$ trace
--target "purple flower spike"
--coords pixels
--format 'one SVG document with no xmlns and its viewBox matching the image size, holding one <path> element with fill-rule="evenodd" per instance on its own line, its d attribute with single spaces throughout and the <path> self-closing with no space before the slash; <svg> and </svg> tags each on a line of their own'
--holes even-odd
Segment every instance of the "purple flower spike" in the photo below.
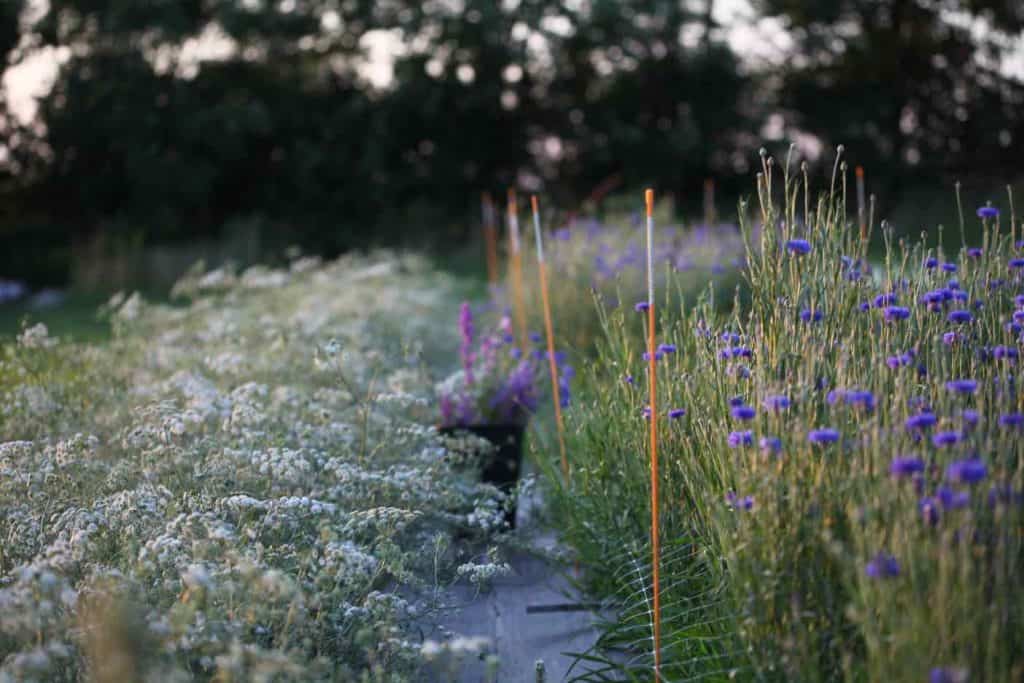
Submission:
<svg viewBox="0 0 1024 683">
<path fill-rule="evenodd" d="M 873 579 L 889 579 L 898 577 L 900 574 L 900 565 L 894 556 L 881 552 L 866 564 L 865 571 L 867 576 Z"/>
</svg>

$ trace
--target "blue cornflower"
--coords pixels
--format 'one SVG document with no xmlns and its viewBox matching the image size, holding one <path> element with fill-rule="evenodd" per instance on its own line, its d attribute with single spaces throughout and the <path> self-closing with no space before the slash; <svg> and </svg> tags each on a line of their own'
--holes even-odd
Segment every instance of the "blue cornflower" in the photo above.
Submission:
<svg viewBox="0 0 1024 683">
<path fill-rule="evenodd" d="M 1013 320 L 1018 323 L 1024 323 L 1024 310 L 1017 310 L 1012 315 Z"/>
<path fill-rule="evenodd" d="M 910 312 L 908 308 L 897 306 L 889 306 L 884 309 L 884 319 L 887 321 L 893 321 L 904 320 L 910 317 Z"/>
<path fill-rule="evenodd" d="M 868 562 L 865 568 L 865 572 L 868 577 L 874 579 L 886 579 L 898 577 L 900 573 L 900 565 L 894 556 L 880 551 L 873 559 Z"/>
<path fill-rule="evenodd" d="M 1016 360 L 1019 356 L 1019 352 L 1017 348 L 1003 345 L 1000 345 L 993 348 L 993 356 L 997 359 Z"/>
<path fill-rule="evenodd" d="M 725 495 L 726 502 L 735 509 L 750 510 L 754 507 L 754 498 L 748 495 L 741 498 L 734 492 L 730 491 Z"/>
<path fill-rule="evenodd" d="M 935 667 L 930 670 L 928 683 L 967 683 L 968 679 L 968 675 L 967 670 L 961 668 L 945 667 Z"/>
<path fill-rule="evenodd" d="M 744 405 L 733 406 L 731 410 L 731 414 L 734 419 L 741 420 L 750 420 L 754 418 L 757 412 L 752 407 Z"/>
<path fill-rule="evenodd" d="M 890 474 L 895 478 L 904 478 L 909 477 L 924 470 L 924 462 L 919 458 L 911 456 L 905 456 L 903 457 L 897 457 L 893 459 L 890 465 Z"/>
<path fill-rule="evenodd" d="M 916 430 L 923 431 L 933 426 L 937 423 L 937 418 L 934 413 L 926 411 L 910 417 L 906 420 L 905 425 L 908 430 Z"/>
<path fill-rule="evenodd" d="M 677 347 L 673 344 L 662 344 L 658 347 L 657 351 L 666 354 L 672 354 L 677 352 Z"/>
<path fill-rule="evenodd" d="M 654 357 L 656 361 L 662 359 L 664 355 L 661 351 L 656 351 Z M 642 353 L 642 358 L 645 362 L 650 360 L 650 353 L 646 351 Z"/>
<path fill-rule="evenodd" d="M 971 409 L 966 409 L 961 412 L 961 417 L 965 426 L 970 427 L 976 426 L 980 417 L 978 411 Z"/>
<path fill-rule="evenodd" d="M 923 266 L 927 269 L 934 269 L 938 264 L 938 260 L 934 257 L 927 257 L 923 263 Z"/>
<path fill-rule="evenodd" d="M 871 306 L 867 301 L 863 301 L 865 302 L 861 302 L 858 306 L 858 309 L 862 312 L 866 312 L 870 310 Z"/>
<path fill-rule="evenodd" d="M 721 337 L 722 341 L 732 345 L 738 345 L 741 339 L 740 335 L 732 332 L 726 332 L 722 333 Z"/>
<path fill-rule="evenodd" d="M 952 392 L 959 393 L 965 393 L 969 394 L 975 392 L 977 388 L 977 381 L 970 379 L 957 379 L 948 381 L 945 384 L 946 389 Z"/>
<path fill-rule="evenodd" d="M 790 399 L 784 395 L 779 394 L 777 395 L 770 395 L 765 398 L 763 402 L 765 409 L 772 411 L 779 412 L 788 408 L 791 404 Z"/>
<path fill-rule="evenodd" d="M 987 476 L 987 467 L 983 461 L 976 457 L 956 461 L 950 464 L 946 470 L 946 477 L 950 480 L 955 482 L 971 484 L 979 482 Z"/>
<path fill-rule="evenodd" d="M 1014 304 L 1019 308 L 1024 308 L 1024 294 L 1019 294 L 1014 297 Z"/>
<path fill-rule="evenodd" d="M 782 442 L 778 437 L 770 436 L 765 436 L 760 438 L 759 445 L 761 451 L 766 454 L 775 454 L 780 452 L 782 448 Z"/>
<path fill-rule="evenodd" d="M 735 431 L 730 433 L 727 440 L 729 447 L 733 448 L 737 448 L 744 446 L 752 445 L 753 441 L 753 433 L 749 429 L 744 431 Z"/>
<path fill-rule="evenodd" d="M 983 255 L 983 250 L 978 247 L 969 247 L 966 252 L 967 256 L 974 258 L 979 258 Z"/>
<path fill-rule="evenodd" d="M 532 331 L 527 334 L 530 340 L 535 343 L 539 343 L 542 341 L 542 337 L 540 333 L 535 331 Z"/>
<path fill-rule="evenodd" d="M 998 420 L 1000 426 L 1010 428 L 1018 428 L 1024 425 L 1024 414 L 1017 412 L 1012 412 L 1000 416 L 999 421 Z"/>
<path fill-rule="evenodd" d="M 966 508 L 970 503 L 970 493 L 966 491 L 958 491 L 946 486 L 941 486 L 936 492 L 936 496 L 941 503 L 943 508 L 949 510 Z"/>
<path fill-rule="evenodd" d="M 742 396 L 733 396 L 728 399 L 728 404 L 732 407 L 745 405 L 746 403 Z"/>
<path fill-rule="evenodd" d="M 943 334 L 942 340 L 945 345 L 951 346 L 958 340 L 959 336 L 955 331 L 951 331 Z"/>
<path fill-rule="evenodd" d="M 939 519 L 938 501 L 929 496 L 924 496 L 919 502 L 918 506 L 924 521 L 928 524 L 933 526 L 938 523 Z"/>
<path fill-rule="evenodd" d="M 634 306 L 634 310 L 637 312 L 643 312 L 647 311 L 650 307 L 650 303 L 646 301 L 637 302 Z"/>
<path fill-rule="evenodd" d="M 627 384 L 632 385 L 635 383 L 635 378 L 631 375 L 628 374 L 624 376 L 624 380 Z"/>
<path fill-rule="evenodd" d="M 800 317 L 803 322 L 820 322 L 823 318 L 823 311 L 816 309 L 813 310 L 809 309 L 805 309 L 800 312 Z"/>
<path fill-rule="evenodd" d="M 871 391 L 857 390 L 847 391 L 844 398 L 846 403 L 852 405 L 861 407 L 869 411 L 873 410 L 875 406 L 875 398 Z"/>
<path fill-rule="evenodd" d="M 1004 325 L 1004 329 L 1009 332 L 1013 334 L 1019 335 L 1024 331 L 1024 327 L 1019 323 L 1015 321 L 1010 321 Z"/>
<path fill-rule="evenodd" d="M 686 410 L 682 408 L 676 408 L 668 410 L 668 415 L 669 419 L 678 419 L 685 415 L 686 415 Z"/>
<path fill-rule="evenodd" d="M 840 435 L 837 430 L 830 428 L 821 428 L 808 431 L 808 439 L 811 443 L 820 444 L 825 444 L 837 442 Z"/>
<path fill-rule="evenodd" d="M 972 322 L 973 318 L 972 314 L 968 311 L 964 310 L 953 310 L 948 315 L 947 321 L 958 324 L 964 324 Z"/>
<path fill-rule="evenodd" d="M 942 431 L 933 435 L 932 440 L 933 444 L 937 447 L 953 446 L 960 442 L 961 438 L 960 433 L 953 431 Z"/>
<path fill-rule="evenodd" d="M 796 255 L 805 255 L 811 251 L 811 245 L 807 240 L 801 239 L 791 239 L 786 242 L 786 248 L 792 253 Z"/>
<path fill-rule="evenodd" d="M 1009 260 L 1008 264 L 1011 269 L 1017 269 L 1024 268 L 1024 258 L 1015 258 L 1010 260 Z"/>
<path fill-rule="evenodd" d="M 941 264 L 941 269 L 946 272 L 952 273 L 958 271 L 958 266 L 954 263 L 949 262 L 945 262 Z"/>
<path fill-rule="evenodd" d="M 982 206 L 977 209 L 977 217 L 984 219 L 990 219 L 995 218 L 999 216 L 999 211 L 996 207 L 988 206 Z"/>
<path fill-rule="evenodd" d="M 898 298 L 897 294 L 891 292 L 877 295 L 874 299 L 873 304 L 875 308 L 881 308 L 895 304 Z"/>
<path fill-rule="evenodd" d="M 746 347 L 737 346 L 729 349 L 724 349 L 719 353 L 720 357 L 724 359 L 735 358 L 750 358 L 752 355 L 752 350 Z"/>
</svg>

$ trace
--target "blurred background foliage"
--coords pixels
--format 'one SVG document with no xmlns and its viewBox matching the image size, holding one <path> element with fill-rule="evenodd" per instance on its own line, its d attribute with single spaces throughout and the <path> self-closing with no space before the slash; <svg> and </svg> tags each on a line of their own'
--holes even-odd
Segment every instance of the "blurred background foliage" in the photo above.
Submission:
<svg viewBox="0 0 1024 683">
<path fill-rule="evenodd" d="M 716 178 L 719 215 L 733 217 L 736 197 L 749 193 L 757 149 L 763 144 L 780 154 L 791 139 L 826 168 L 838 143 L 845 143 L 852 164 L 863 164 L 886 215 L 927 187 L 947 193 L 957 178 L 982 195 L 1020 177 L 1015 151 L 1024 137 L 1024 2 L 1010 0 L 739 0 L 756 20 L 768 25 L 778 49 L 767 58 L 755 35 L 739 41 L 717 17 L 716 0 L 3 0 L 0 4 L 0 56 L 12 68 L 46 50 L 62 55 L 54 86 L 42 95 L 32 118 L 11 115 L 6 89 L 1 97 L 0 231 L 8 246 L 0 257 L 0 275 L 42 284 L 112 284 L 110 272 L 90 272 L 75 259 L 104 264 L 103 254 L 136 254 L 152 245 L 179 245 L 208 255 L 206 246 L 238 241 L 270 253 L 289 243 L 327 255 L 372 244 L 447 243 L 465 239 L 479 212 L 479 192 L 514 185 L 544 192 L 550 205 L 570 210 L 608 177 L 620 178 L 622 190 L 649 184 L 674 197 L 680 215 L 700 215 L 702 180 Z M 391 71 L 374 78 L 369 54 L 380 46 L 392 55 Z M 918 231 L 930 216 L 908 215 L 906 229 Z M 128 280 L 154 270 L 141 258 Z"/>
</svg>

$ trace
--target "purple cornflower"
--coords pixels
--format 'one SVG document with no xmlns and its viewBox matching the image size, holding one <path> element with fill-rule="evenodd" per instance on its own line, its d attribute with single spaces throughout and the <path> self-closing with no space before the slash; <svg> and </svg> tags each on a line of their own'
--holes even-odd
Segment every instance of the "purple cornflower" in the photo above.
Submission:
<svg viewBox="0 0 1024 683">
<path fill-rule="evenodd" d="M 1014 304 L 1019 308 L 1024 308 L 1024 294 L 1019 294 L 1014 297 Z"/>
<path fill-rule="evenodd" d="M 779 394 L 777 395 L 770 395 L 765 398 L 763 402 L 763 405 L 766 410 L 777 412 L 784 410 L 790 407 L 791 403 L 790 399 L 784 395 Z"/>
<path fill-rule="evenodd" d="M 731 407 L 742 406 L 746 404 L 745 399 L 741 396 L 734 396 L 728 399 L 728 403 Z"/>
<path fill-rule="evenodd" d="M 896 293 L 891 292 L 877 295 L 873 301 L 874 308 L 882 308 L 896 304 L 898 298 Z"/>
<path fill-rule="evenodd" d="M 635 378 L 631 375 L 628 374 L 624 376 L 624 380 L 627 384 L 632 385 L 635 383 Z"/>
<path fill-rule="evenodd" d="M 747 446 L 753 444 L 753 433 L 749 430 L 742 431 L 735 431 L 730 433 L 727 440 L 729 447 L 734 448 L 738 448 L 742 446 Z"/>
<path fill-rule="evenodd" d="M 752 350 L 746 347 L 737 346 L 732 348 L 724 349 L 719 353 L 720 357 L 724 359 L 735 358 L 750 358 L 752 355 Z"/>
<path fill-rule="evenodd" d="M 634 306 L 634 310 L 637 312 L 646 312 L 650 307 L 650 303 L 646 301 L 637 302 Z"/>
<path fill-rule="evenodd" d="M 1001 345 L 993 348 L 993 356 L 997 359 L 1016 360 L 1019 356 L 1018 348 Z"/>
<path fill-rule="evenodd" d="M 805 309 L 800 312 L 800 317 L 803 322 L 820 322 L 823 318 L 823 312 L 818 309 Z"/>
<path fill-rule="evenodd" d="M 799 256 L 808 254 L 811 250 L 811 245 L 807 240 L 801 239 L 791 239 L 786 242 L 786 248 L 792 253 Z"/>
<path fill-rule="evenodd" d="M 977 382 L 972 379 L 957 379 L 948 381 L 944 384 L 947 390 L 955 393 L 970 394 L 974 393 L 977 388 Z"/>
<path fill-rule="evenodd" d="M 972 427 L 976 426 L 979 420 L 979 415 L 978 411 L 971 409 L 966 409 L 961 412 L 961 417 L 966 427 Z"/>
<path fill-rule="evenodd" d="M 1017 412 L 1012 412 L 1000 416 L 998 421 L 1000 426 L 1008 428 L 1020 428 L 1024 423 L 1024 414 Z"/>
<path fill-rule="evenodd" d="M 861 407 L 868 411 L 872 411 L 875 406 L 875 398 L 872 392 L 863 390 L 854 390 L 852 391 L 847 391 L 844 398 L 847 404 Z"/>
<path fill-rule="evenodd" d="M 661 351 L 656 351 L 654 357 L 656 361 L 662 359 L 664 355 Z M 645 362 L 650 360 L 650 353 L 646 351 L 642 353 L 642 358 Z"/>
<path fill-rule="evenodd" d="M 1024 268 L 1024 258 L 1016 258 L 1009 260 L 1008 265 L 1011 269 L 1017 269 Z"/>
<path fill-rule="evenodd" d="M 896 321 L 908 319 L 911 313 L 907 308 L 899 306 L 888 306 L 884 308 L 884 319 L 887 321 Z"/>
<path fill-rule="evenodd" d="M 930 525 L 934 525 L 938 523 L 939 519 L 939 513 L 937 501 L 933 497 L 925 496 L 919 502 L 918 506 L 924 521 Z"/>
<path fill-rule="evenodd" d="M 861 302 L 858 306 L 858 309 L 862 312 L 866 312 L 870 310 L 871 306 L 867 301 L 863 301 L 865 302 Z"/>
<path fill-rule="evenodd" d="M 865 572 L 868 577 L 874 579 L 888 579 L 898 577 L 900 573 L 900 565 L 894 556 L 880 551 L 876 556 L 867 563 L 865 568 Z"/>
<path fill-rule="evenodd" d="M 731 410 L 731 414 L 734 419 L 746 421 L 754 418 L 757 412 L 751 407 L 744 405 L 733 406 Z"/>
<path fill-rule="evenodd" d="M 987 468 L 984 462 L 977 457 L 973 457 L 955 461 L 948 466 L 946 470 L 946 477 L 953 482 L 972 484 L 979 482 L 987 476 Z"/>
<path fill-rule="evenodd" d="M 739 334 L 726 331 L 721 334 L 721 340 L 731 345 L 738 345 L 741 339 Z"/>
<path fill-rule="evenodd" d="M 958 267 L 955 263 L 949 262 L 943 262 L 940 267 L 943 271 L 951 273 L 957 272 Z"/>
<path fill-rule="evenodd" d="M 890 467 L 890 474 L 895 478 L 906 478 L 911 477 L 917 473 L 923 472 L 924 468 L 924 463 L 920 458 L 909 456 L 895 457 L 891 462 Z"/>
<path fill-rule="evenodd" d="M 905 425 L 908 430 L 916 430 L 923 431 L 933 426 L 937 423 L 937 418 L 933 412 L 925 411 L 910 417 L 906 420 Z"/>
<path fill-rule="evenodd" d="M 651 410 L 650 406 L 644 406 L 641 413 L 643 418 L 646 420 L 649 420 L 651 416 Z"/>
<path fill-rule="evenodd" d="M 977 209 L 977 217 L 984 219 L 990 219 L 995 218 L 999 216 L 999 211 L 996 207 L 988 206 L 982 206 Z"/>
<path fill-rule="evenodd" d="M 944 344 L 948 346 L 952 346 L 958 339 L 958 335 L 955 331 L 951 331 L 943 334 L 942 339 Z"/>
<path fill-rule="evenodd" d="M 761 451 L 766 454 L 776 454 L 780 452 L 782 447 L 782 441 L 777 437 L 770 436 L 760 437 L 759 446 Z"/>
<path fill-rule="evenodd" d="M 958 491 L 946 486 L 940 486 L 936 492 L 936 496 L 941 503 L 943 508 L 949 510 L 966 508 L 970 503 L 970 493 L 966 491 Z"/>
<path fill-rule="evenodd" d="M 965 683 L 969 680 L 967 670 L 961 668 L 947 667 L 935 667 L 930 670 L 928 683 Z"/>
<path fill-rule="evenodd" d="M 461 341 L 460 354 L 465 375 L 465 383 L 468 388 L 474 384 L 473 369 L 473 365 L 475 361 L 475 355 L 473 351 L 473 343 L 474 331 L 472 310 L 468 302 L 463 302 L 460 307 L 459 326 Z"/>
<path fill-rule="evenodd" d="M 726 494 L 725 499 L 728 504 L 735 509 L 746 510 L 751 510 L 754 505 L 754 498 L 748 495 L 740 498 L 735 492 L 731 491 Z"/>
<path fill-rule="evenodd" d="M 949 322 L 957 324 L 965 324 L 973 321 L 973 316 L 969 311 L 963 310 L 954 310 L 949 313 L 947 318 Z"/>
<path fill-rule="evenodd" d="M 927 269 L 934 269 L 938 264 L 938 260 L 934 257 L 927 257 L 923 263 L 923 266 Z"/>
<path fill-rule="evenodd" d="M 669 409 L 668 414 L 669 419 L 678 419 L 686 415 L 686 410 L 682 408 Z"/>
<path fill-rule="evenodd" d="M 670 344 L 660 344 L 657 351 L 663 354 L 671 354 L 676 353 L 677 349 L 676 345 Z"/>
<path fill-rule="evenodd" d="M 944 447 L 956 445 L 961 439 L 960 433 L 953 431 L 941 431 L 933 435 L 932 442 L 936 447 Z"/>
<path fill-rule="evenodd" d="M 983 250 L 978 247 L 969 247 L 966 252 L 967 256 L 973 258 L 979 258 L 983 255 Z"/>
<path fill-rule="evenodd" d="M 837 442 L 840 435 L 837 430 L 830 428 L 821 428 L 808 431 L 808 439 L 811 443 L 820 444 L 825 444 Z"/>
</svg>

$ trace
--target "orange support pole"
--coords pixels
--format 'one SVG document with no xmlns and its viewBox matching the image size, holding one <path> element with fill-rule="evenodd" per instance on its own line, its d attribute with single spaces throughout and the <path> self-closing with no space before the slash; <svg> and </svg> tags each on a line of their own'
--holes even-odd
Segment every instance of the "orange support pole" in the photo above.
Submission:
<svg viewBox="0 0 1024 683">
<path fill-rule="evenodd" d="M 647 241 L 648 312 L 648 331 L 647 340 L 649 365 L 650 443 L 651 515 L 653 618 L 654 669 L 655 681 L 660 678 L 661 660 L 660 572 L 659 501 L 659 487 L 657 435 L 656 367 L 654 278 L 653 237 L 654 230 L 653 211 L 654 194 L 652 189 L 646 189 L 645 196 L 647 223 L 646 229 Z"/>
<path fill-rule="evenodd" d="M 515 188 L 508 188 L 508 212 L 509 242 L 511 255 L 510 260 L 510 270 L 513 298 L 513 312 L 523 353 L 527 353 L 528 347 L 528 340 L 525 305 L 523 299 L 523 290 L 522 269 L 518 215 L 518 209 Z"/>
</svg>

